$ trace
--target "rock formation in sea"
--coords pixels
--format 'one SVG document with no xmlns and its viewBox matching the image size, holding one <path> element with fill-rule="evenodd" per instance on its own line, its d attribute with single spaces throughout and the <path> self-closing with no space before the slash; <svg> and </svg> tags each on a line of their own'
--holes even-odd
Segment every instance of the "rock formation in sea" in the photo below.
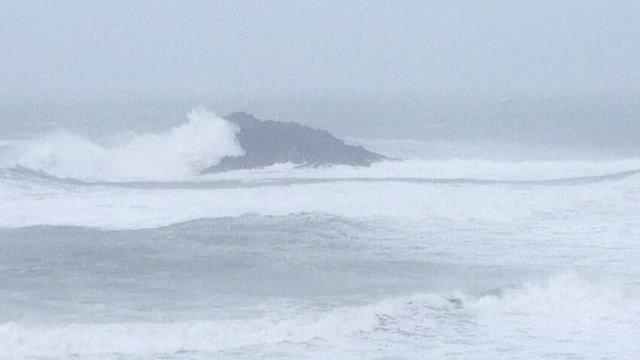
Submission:
<svg viewBox="0 0 640 360">
<path fill-rule="evenodd" d="M 344 141 L 333 136 L 327 131 L 316 129 L 293 122 L 284 122 L 268 120 L 262 121 L 255 118 L 251 115 L 243 112 L 236 112 L 224 117 L 239 127 L 238 139 L 246 154 L 239 157 L 225 157 L 221 162 L 214 166 L 204 170 L 204 173 L 220 172 L 240 169 L 259 168 L 281 163 L 291 163 L 301 166 L 313 167 L 331 165 L 368 166 L 375 162 L 386 159 L 383 155 L 371 152 L 360 146 L 347 145 Z"/>
</svg>

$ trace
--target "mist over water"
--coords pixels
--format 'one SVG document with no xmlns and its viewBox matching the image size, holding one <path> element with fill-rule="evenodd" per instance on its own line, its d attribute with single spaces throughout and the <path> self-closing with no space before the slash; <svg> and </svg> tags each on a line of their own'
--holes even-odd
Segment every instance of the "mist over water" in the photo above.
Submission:
<svg viewBox="0 0 640 360">
<path fill-rule="evenodd" d="M 37 133 L 66 130 L 95 139 L 131 131 L 138 133 L 156 132 L 182 124 L 185 114 L 198 105 L 204 105 L 221 116 L 240 110 L 248 112 L 260 119 L 291 121 L 328 130 L 338 136 L 350 138 L 398 140 L 403 139 L 425 142 L 440 142 L 497 148 L 513 147 L 532 158 L 544 156 L 546 152 L 565 153 L 569 156 L 578 156 L 582 152 L 586 157 L 601 154 L 621 157 L 638 155 L 640 132 L 640 96 L 614 93 L 595 95 L 542 95 L 505 92 L 482 95 L 447 95 L 437 94 L 428 96 L 402 95 L 368 97 L 360 96 L 341 98 L 337 96 L 321 97 L 210 98 L 206 97 L 155 99 L 125 98 L 70 102 L 29 102 L 0 104 L 0 140 L 24 137 Z M 501 157 L 515 151 L 505 151 Z"/>
<path fill-rule="evenodd" d="M 635 360 L 640 352 L 640 119 L 640 3 L 632 1 L 387 2 L 291 1 L 267 2 L 133 2 L 115 1 L 0 2 L 0 360 L 400 359 L 519 360 Z M 261 120 L 292 121 L 334 134 L 270 122 L 258 123 L 246 114 L 224 118 L 237 110 Z M 203 174 L 229 156 L 240 170 Z"/>
</svg>

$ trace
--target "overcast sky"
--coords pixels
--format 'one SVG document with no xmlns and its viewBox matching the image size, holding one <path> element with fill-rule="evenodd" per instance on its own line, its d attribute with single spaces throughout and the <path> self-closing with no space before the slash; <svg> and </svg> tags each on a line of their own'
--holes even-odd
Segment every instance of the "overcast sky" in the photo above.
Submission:
<svg viewBox="0 0 640 360">
<path fill-rule="evenodd" d="M 172 1 L 168 2 L 108 1 L 0 1 L 0 95 L 5 98 L 91 98 L 139 96 L 183 97 L 196 96 L 253 98 L 282 97 L 421 95 L 436 93 L 466 93 L 499 94 L 519 92 L 573 94 L 611 92 L 638 94 L 640 81 L 640 1 L 255 1 Z"/>
</svg>

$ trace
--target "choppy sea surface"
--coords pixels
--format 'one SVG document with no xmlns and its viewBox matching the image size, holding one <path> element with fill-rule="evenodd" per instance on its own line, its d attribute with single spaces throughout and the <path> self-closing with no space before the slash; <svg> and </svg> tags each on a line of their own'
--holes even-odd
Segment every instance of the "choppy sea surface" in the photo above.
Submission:
<svg viewBox="0 0 640 360">
<path fill-rule="evenodd" d="M 40 168 L 6 164 L 0 171 L 0 359 L 588 359 L 635 359 L 640 351 L 640 177 L 640 159 L 585 161 L 508 161 L 468 159 L 414 159 L 384 162 L 369 168 L 340 167 L 304 169 L 286 165 L 214 175 L 153 179 L 151 171 L 127 180 L 119 171 L 113 179 L 101 171 L 76 173 L 72 162 L 38 158 L 36 151 L 24 164 L 41 164 Z M 119 157 L 110 155 L 114 160 L 109 170 L 117 169 Z"/>
</svg>

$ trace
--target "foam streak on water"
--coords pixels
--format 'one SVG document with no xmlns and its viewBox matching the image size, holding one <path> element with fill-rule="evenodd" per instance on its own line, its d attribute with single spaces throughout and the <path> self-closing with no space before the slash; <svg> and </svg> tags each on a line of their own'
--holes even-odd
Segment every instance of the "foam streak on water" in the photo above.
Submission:
<svg viewBox="0 0 640 360">
<path fill-rule="evenodd" d="M 6 167 L 0 171 L 0 359 L 250 359 L 265 358 L 370 359 L 391 358 L 414 359 L 633 359 L 640 350 L 636 339 L 640 329 L 640 267 L 640 180 L 637 159 L 594 162 L 510 162 L 462 160 L 416 160 L 382 163 L 368 169 L 344 168 L 297 169 L 287 166 L 202 177 L 184 173 L 168 183 L 161 178 L 131 179 L 91 179 Z"/>
</svg>

